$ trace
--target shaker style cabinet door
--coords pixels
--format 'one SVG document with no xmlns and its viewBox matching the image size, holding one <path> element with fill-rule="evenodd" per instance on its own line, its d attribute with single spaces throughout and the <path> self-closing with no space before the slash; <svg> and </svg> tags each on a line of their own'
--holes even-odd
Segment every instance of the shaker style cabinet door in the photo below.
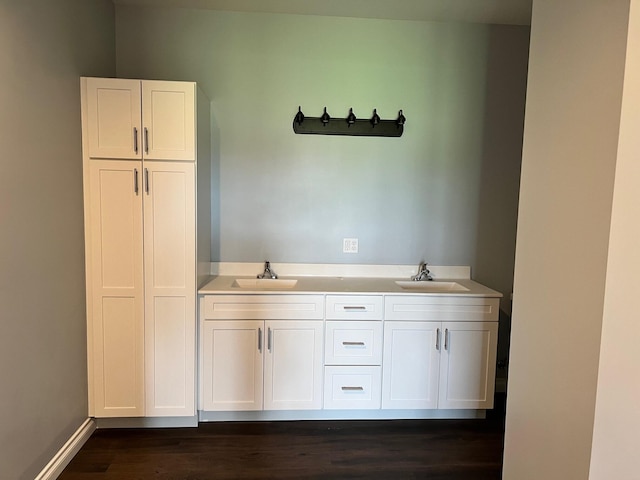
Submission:
<svg viewBox="0 0 640 480">
<path fill-rule="evenodd" d="M 139 416 L 144 415 L 144 341 L 143 337 L 144 295 L 143 279 L 141 162 L 95 160 L 91 162 L 90 171 L 90 252 L 86 253 L 92 269 L 91 284 L 92 294 L 89 299 L 93 318 L 91 323 L 93 352 L 93 394 L 95 415 L 101 417 L 116 417 Z"/>
<path fill-rule="evenodd" d="M 407 322 L 391 321 L 384 324 L 383 370 L 382 409 L 433 409 L 438 407 L 438 387 L 441 340 L 439 334 L 440 322 Z"/>
<path fill-rule="evenodd" d="M 143 178 L 141 189 L 143 193 L 144 217 L 145 316 L 146 402 L 146 416 L 176 416 L 195 415 L 195 334 L 196 298 L 193 293 L 196 289 L 195 214 L 195 163 L 144 161 L 143 166 Z"/>
<path fill-rule="evenodd" d="M 195 84 L 186 82 L 153 81 L 146 80 L 142 82 L 142 121 L 143 125 L 142 140 L 145 159 L 158 160 L 194 161 L 196 156 L 195 107 Z"/>
<path fill-rule="evenodd" d="M 205 321 L 202 332 L 203 357 L 202 382 L 202 409 L 208 411 L 243 411 L 262 410 L 263 402 L 263 366 L 264 336 L 264 322 L 260 320 L 250 320 L 246 321 Z"/>
<path fill-rule="evenodd" d="M 441 368 L 439 392 L 439 408 L 448 409 L 493 409 L 494 397 L 497 342 L 498 322 L 442 322 L 443 336 L 441 355 Z"/>
<path fill-rule="evenodd" d="M 139 80 L 112 79 L 106 78 L 87 78 L 87 97 L 86 95 L 88 149 L 90 158 L 121 159 L 142 159 L 141 92 L 141 84 Z"/>
<path fill-rule="evenodd" d="M 299 410 L 322 409 L 323 377 L 323 321 L 276 321 L 265 321 L 266 338 L 264 392 L 264 410 Z"/>
</svg>

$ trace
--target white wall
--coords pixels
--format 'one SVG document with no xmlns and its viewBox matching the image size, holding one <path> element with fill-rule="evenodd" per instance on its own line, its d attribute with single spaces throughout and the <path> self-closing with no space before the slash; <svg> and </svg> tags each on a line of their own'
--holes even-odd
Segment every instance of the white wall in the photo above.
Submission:
<svg viewBox="0 0 640 480">
<path fill-rule="evenodd" d="M 472 265 L 475 278 L 507 294 L 511 292 L 529 28 L 270 14 L 253 14 L 181 9 L 162 9 L 116 6 L 117 76 L 196 80 L 212 100 L 214 164 L 216 170 L 215 223 L 213 258 L 221 261 L 412 264 L 424 259 L 431 263 Z M 325 105 L 332 117 L 346 117 L 350 106 L 359 117 L 370 117 L 375 106 L 382 118 L 395 118 L 400 108 L 408 118 L 403 138 L 365 138 L 294 135 L 291 123 L 299 105 L 307 116 L 320 116 Z M 342 237 L 359 237 L 360 254 L 346 256 L 342 251 Z"/>
<path fill-rule="evenodd" d="M 0 166 L 0 479 L 33 479 L 87 416 L 86 341 L 84 286 L 82 171 L 79 87 L 79 75 L 114 75 L 115 68 L 114 8 L 109 0 L 0 0 Z"/>
<path fill-rule="evenodd" d="M 533 10 L 514 284 L 514 296 L 503 475 L 504 480 L 578 480 L 588 478 L 589 473 L 607 267 L 612 202 L 620 120 L 629 0 L 534 0 Z"/>
<path fill-rule="evenodd" d="M 611 229 L 604 307 L 603 323 L 590 476 L 590 480 L 634 480 L 638 478 L 640 467 L 638 455 L 638 434 L 640 427 L 640 351 L 637 344 L 640 337 L 640 314 L 636 303 L 640 285 L 640 164 L 638 156 L 640 151 L 640 138 L 638 131 L 640 124 L 640 0 L 632 0 L 631 4 L 618 153 L 614 189 Z"/>
</svg>

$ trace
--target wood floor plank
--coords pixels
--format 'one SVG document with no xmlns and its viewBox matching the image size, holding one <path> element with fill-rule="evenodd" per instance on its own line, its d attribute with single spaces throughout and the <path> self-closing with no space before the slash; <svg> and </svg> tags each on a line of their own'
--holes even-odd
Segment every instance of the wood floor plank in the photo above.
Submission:
<svg viewBox="0 0 640 480">
<path fill-rule="evenodd" d="M 504 428 L 503 412 L 492 412 L 485 420 L 322 421 L 290 422 L 245 422 L 203 423 L 197 428 L 153 429 L 113 429 L 96 431 L 60 476 L 60 480 L 136 480 L 151 479 L 164 480 L 289 479 L 416 479 L 443 480 L 499 480 L 501 476 Z"/>
</svg>

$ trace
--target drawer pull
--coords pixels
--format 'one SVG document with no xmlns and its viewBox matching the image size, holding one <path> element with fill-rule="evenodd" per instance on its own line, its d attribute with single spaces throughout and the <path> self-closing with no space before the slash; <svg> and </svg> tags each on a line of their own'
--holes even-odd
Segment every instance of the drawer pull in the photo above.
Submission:
<svg viewBox="0 0 640 480">
<path fill-rule="evenodd" d="M 363 342 L 356 342 L 348 341 L 344 341 L 342 342 L 343 346 L 365 346 L 365 343 Z"/>
<path fill-rule="evenodd" d="M 345 306 L 342 308 L 346 311 L 366 311 L 368 307 L 364 306 Z"/>
<path fill-rule="evenodd" d="M 342 391 L 364 391 L 364 388 L 360 386 L 343 386 L 341 387 Z"/>
</svg>

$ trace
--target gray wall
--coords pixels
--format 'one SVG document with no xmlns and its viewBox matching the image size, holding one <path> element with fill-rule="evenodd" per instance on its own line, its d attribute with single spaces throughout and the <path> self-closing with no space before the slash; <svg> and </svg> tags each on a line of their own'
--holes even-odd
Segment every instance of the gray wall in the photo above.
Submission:
<svg viewBox="0 0 640 480">
<path fill-rule="evenodd" d="M 638 185 L 621 187 L 625 197 L 617 212 L 624 217 L 615 230 L 618 250 L 610 250 L 612 202 L 618 153 L 629 8 L 629 0 L 535 0 L 533 7 L 529 75 L 523 154 L 514 291 L 512 344 L 507 403 L 503 479 L 508 480 L 545 480 L 588 479 L 597 389 L 604 388 L 602 399 L 615 399 L 610 418 L 616 420 L 613 429 L 637 415 L 638 396 L 633 397 L 631 386 L 638 384 L 638 355 L 627 351 L 637 351 L 637 326 L 627 332 L 629 340 L 619 344 L 601 343 L 605 294 L 610 279 L 616 285 L 630 277 L 637 278 L 638 248 L 621 247 L 618 240 L 628 234 L 631 242 L 638 237 Z M 610 358 L 630 358 L 615 383 L 598 385 L 598 370 L 601 353 Z M 613 321 L 638 323 L 635 283 L 627 285 L 626 293 L 635 292 L 617 306 Z M 601 448 L 626 449 L 626 443 L 615 444 L 616 438 L 637 438 L 638 421 L 629 421 L 630 431 L 607 438 L 606 428 L 603 432 Z M 606 462 L 605 475 L 592 478 L 637 479 L 637 447 L 629 460 L 635 467 L 622 477 Z M 636 144 L 624 143 L 627 163 L 631 152 L 637 172 L 638 161 Z M 608 277 L 608 258 L 615 258 L 616 272 Z M 637 137 L 637 116 L 632 134 Z M 628 52 L 637 59 L 638 50 Z M 627 124 L 626 139 L 631 138 Z"/>
<path fill-rule="evenodd" d="M 79 75 L 114 75 L 115 68 L 114 8 L 109 0 L 0 0 L 0 143 L 2 150 L 0 161 L 0 372 L 0 479 L 33 479 L 87 417 L 86 342 L 84 282 L 82 171 L 79 84 Z"/>
<path fill-rule="evenodd" d="M 529 28 L 270 14 L 255 14 L 116 6 L 117 72 L 119 77 L 196 80 L 212 101 L 214 164 L 214 261 L 258 262 L 267 259 L 276 262 L 394 264 L 416 264 L 422 259 L 441 265 L 472 265 L 474 277 L 508 294 L 512 285 L 513 265 L 528 46 Z M 345 117 L 350 106 L 361 118 L 370 117 L 375 106 L 382 118 L 395 118 L 401 108 L 408 119 L 403 138 L 365 138 L 293 135 L 291 122 L 299 104 L 307 116 L 319 116 L 325 105 L 332 117 Z M 343 237 L 359 237 L 360 254 L 342 254 Z"/>
</svg>

